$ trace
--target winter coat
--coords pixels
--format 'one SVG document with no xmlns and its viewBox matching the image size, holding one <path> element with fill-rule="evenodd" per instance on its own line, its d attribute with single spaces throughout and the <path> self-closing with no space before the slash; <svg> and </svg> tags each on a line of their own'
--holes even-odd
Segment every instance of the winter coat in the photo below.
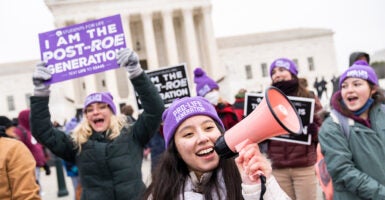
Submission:
<svg viewBox="0 0 385 200">
<path fill-rule="evenodd" d="M 226 130 L 230 129 L 232 127 L 240 121 L 237 116 L 232 105 L 226 102 L 227 103 L 219 103 L 219 104 L 215 106 L 217 112 Z"/>
<path fill-rule="evenodd" d="M 241 120 L 244 118 L 244 106 L 245 100 L 244 96 L 243 98 L 239 97 L 236 97 L 234 102 L 233 105 L 234 110 L 237 115 L 238 119 Z"/>
<path fill-rule="evenodd" d="M 18 125 L 15 130 L 15 132 L 20 140 L 21 141 L 26 145 L 32 154 L 35 159 L 37 168 L 38 167 L 43 167 L 45 164 L 47 160 L 44 152 L 43 145 L 40 144 L 32 135 L 30 129 L 30 122 L 29 120 L 30 110 L 24 110 L 19 113 L 18 120 Z"/>
<path fill-rule="evenodd" d="M 179 199 L 183 199 L 188 200 L 204 200 L 202 193 L 197 192 L 198 185 L 205 179 L 209 180 L 210 173 L 205 173 L 199 182 L 194 172 L 190 172 L 190 175 L 186 181 L 184 188 L 183 195 L 181 193 Z M 275 178 L 272 176 L 266 181 L 266 191 L 262 199 L 269 200 L 288 200 L 290 199 L 284 191 L 280 187 Z M 260 199 L 261 188 L 261 184 L 250 185 L 242 184 L 242 193 L 244 200 Z M 219 192 L 221 195 L 221 199 L 225 199 L 226 195 L 226 189 L 224 184 L 223 175 L 220 171 L 218 182 L 219 182 Z M 212 196 L 214 200 L 220 200 L 213 190 Z"/>
<path fill-rule="evenodd" d="M 380 105 L 376 105 L 370 109 L 369 114 L 370 124 L 371 128 L 351 118 L 348 119 L 349 127 L 349 139 L 341 132 L 341 127 L 338 123 L 338 119 L 332 114 L 324 121 L 319 133 L 319 139 L 323 155 L 327 164 L 328 171 L 332 178 L 334 190 L 334 200 L 343 200 L 347 199 L 351 200 L 360 199 L 385 199 L 385 169 L 384 165 L 385 157 L 385 112 Z"/>
<path fill-rule="evenodd" d="M 317 156 L 316 151 L 316 147 L 318 143 L 318 130 L 321 125 L 322 121 L 315 113 L 319 112 L 323 108 L 318 98 L 314 96 L 315 102 L 315 106 L 313 119 L 313 123 L 308 126 L 308 134 L 312 134 L 312 140 L 310 145 L 299 144 L 295 143 L 287 142 L 272 140 L 268 141 L 268 153 L 269 157 L 272 161 L 273 169 L 294 168 L 301 167 L 308 167 L 314 165 L 316 162 Z M 286 95 L 291 96 L 296 96 L 295 93 L 297 92 L 287 92 L 291 89 L 294 91 L 298 91 L 291 88 L 287 90 L 281 89 Z M 290 84 L 298 84 L 294 81 L 289 81 L 286 83 L 282 82 L 281 84 L 288 86 Z"/>
<path fill-rule="evenodd" d="M 119 136 L 112 140 L 105 138 L 103 134 L 93 132 L 88 141 L 81 145 L 81 152 L 78 152 L 72 140 L 63 132 L 52 127 L 48 106 L 49 98 L 45 97 L 31 96 L 31 118 L 32 132 L 36 138 L 48 147 L 52 152 L 66 161 L 75 162 L 78 167 L 82 188 L 82 200 L 97 200 L 102 199 L 115 200 L 140 199 L 145 188 L 142 178 L 141 170 L 143 157 L 143 148 L 158 129 L 161 121 L 161 116 L 164 109 L 163 102 L 154 86 L 145 73 L 131 80 L 134 87 L 139 96 L 144 110 L 135 124 L 128 127 L 124 125 Z"/>
<path fill-rule="evenodd" d="M 36 182 L 35 173 L 35 169 L 36 163 L 32 155 L 26 146 L 21 142 L 17 140 L 9 138 L 0 137 L 0 199 L 19 200 L 40 200 L 39 191 L 39 187 Z"/>
</svg>

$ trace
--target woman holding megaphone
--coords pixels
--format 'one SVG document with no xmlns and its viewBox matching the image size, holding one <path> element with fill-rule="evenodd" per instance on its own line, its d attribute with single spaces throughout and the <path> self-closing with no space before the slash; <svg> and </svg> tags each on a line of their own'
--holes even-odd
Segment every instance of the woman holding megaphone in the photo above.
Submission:
<svg viewBox="0 0 385 200">
<path fill-rule="evenodd" d="M 217 140 L 224 132 L 224 126 L 212 104 L 203 97 L 188 97 L 175 100 L 163 114 L 163 131 L 166 149 L 152 177 L 152 181 L 145 193 L 144 199 L 155 199 L 159 200 L 168 199 L 227 199 L 231 200 L 248 199 L 263 199 L 268 200 L 277 199 L 290 199 L 282 190 L 271 173 L 271 165 L 264 155 L 261 154 L 258 147 L 255 143 L 247 145 L 239 152 L 239 156 L 235 159 L 222 159 L 213 148 Z M 265 188 L 261 186 L 260 176 L 262 173 L 266 178 L 266 183 Z"/>
</svg>

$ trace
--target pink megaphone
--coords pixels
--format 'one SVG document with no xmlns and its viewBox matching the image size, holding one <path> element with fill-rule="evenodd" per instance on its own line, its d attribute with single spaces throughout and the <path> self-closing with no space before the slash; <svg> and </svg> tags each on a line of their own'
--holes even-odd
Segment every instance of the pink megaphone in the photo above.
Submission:
<svg viewBox="0 0 385 200">
<path fill-rule="evenodd" d="M 288 98 L 278 89 L 274 87 L 270 87 L 266 89 L 264 98 L 254 111 L 241 121 L 225 132 L 226 133 L 216 141 L 215 150 L 222 158 L 229 158 L 235 155 L 246 145 L 252 143 L 258 143 L 272 137 L 288 133 L 301 134 L 303 130 L 302 122 L 295 108 Z"/>
</svg>

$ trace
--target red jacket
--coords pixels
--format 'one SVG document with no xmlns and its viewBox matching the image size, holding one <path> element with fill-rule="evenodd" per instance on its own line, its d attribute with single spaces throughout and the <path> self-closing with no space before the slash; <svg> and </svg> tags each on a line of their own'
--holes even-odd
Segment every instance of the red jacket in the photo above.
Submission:
<svg viewBox="0 0 385 200">
<path fill-rule="evenodd" d="M 237 116 L 232 105 L 228 103 L 219 103 L 219 104 L 215 106 L 217 112 L 225 128 L 225 130 L 227 130 L 229 129 L 240 121 Z"/>
</svg>

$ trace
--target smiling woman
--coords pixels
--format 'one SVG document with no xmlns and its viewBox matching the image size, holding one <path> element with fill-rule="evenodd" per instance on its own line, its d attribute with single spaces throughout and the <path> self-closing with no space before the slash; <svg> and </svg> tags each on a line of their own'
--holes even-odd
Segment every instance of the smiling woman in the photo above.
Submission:
<svg viewBox="0 0 385 200">
<path fill-rule="evenodd" d="M 364 61 L 357 61 L 341 75 L 339 86 L 340 90 L 334 94 L 331 101 L 332 109 L 346 118 L 349 127 L 348 138 L 344 132 L 343 124 L 339 125 L 337 116 L 332 112 L 330 117 L 326 119 L 323 123 L 319 133 L 319 142 L 326 162 L 327 168 L 333 182 L 333 187 L 338 189 L 334 190 L 334 199 L 378 199 L 385 198 L 383 191 L 385 187 L 385 168 L 383 167 L 385 138 L 385 126 L 383 122 L 385 121 L 385 106 L 381 103 L 385 101 L 385 97 L 383 93 L 379 91 L 378 79 L 374 70 Z"/>
<path fill-rule="evenodd" d="M 224 132 L 224 126 L 213 105 L 204 98 L 199 96 L 197 97 L 186 97 L 181 99 L 175 100 L 163 114 L 163 133 L 165 140 L 166 150 L 163 156 L 159 162 L 158 167 L 152 176 L 152 182 L 146 192 L 144 199 L 155 199 L 159 200 L 174 199 L 220 199 L 236 200 L 243 199 L 257 199 L 261 197 L 266 200 L 277 199 L 284 200 L 289 198 L 281 189 L 275 179 L 271 174 L 271 169 L 270 162 L 259 151 L 258 144 L 251 144 L 247 146 L 241 151 L 236 159 L 222 159 L 214 150 L 214 145 L 216 141 Z M 260 174 L 264 174 L 267 178 L 266 189 L 265 194 L 261 187 Z"/>
<path fill-rule="evenodd" d="M 34 96 L 31 97 L 31 128 L 33 135 L 56 155 L 68 162 L 77 163 L 82 187 L 82 199 L 92 200 L 103 199 L 140 199 L 145 189 L 142 179 L 141 168 L 144 147 L 159 128 L 164 105 L 155 87 L 140 66 L 137 54 L 130 49 L 122 49 L 117 56 L 117 63 L 128 71 L 132 84 L 140 99 L 144 111 L 133 125 L 128 125 L 125 117 L 118 116 L 112 95 L 107 92 L 98 92 L 91 94 L 86 98 L 83 109 L 83 120 L 79 123 L 70 136 L 52 126 L 49 111 L 49 85 L 43 83 L 52 78 L 51 71 L 40 64 L 37 67 L 33 76 L 35 87 Z"/>
</svg>

